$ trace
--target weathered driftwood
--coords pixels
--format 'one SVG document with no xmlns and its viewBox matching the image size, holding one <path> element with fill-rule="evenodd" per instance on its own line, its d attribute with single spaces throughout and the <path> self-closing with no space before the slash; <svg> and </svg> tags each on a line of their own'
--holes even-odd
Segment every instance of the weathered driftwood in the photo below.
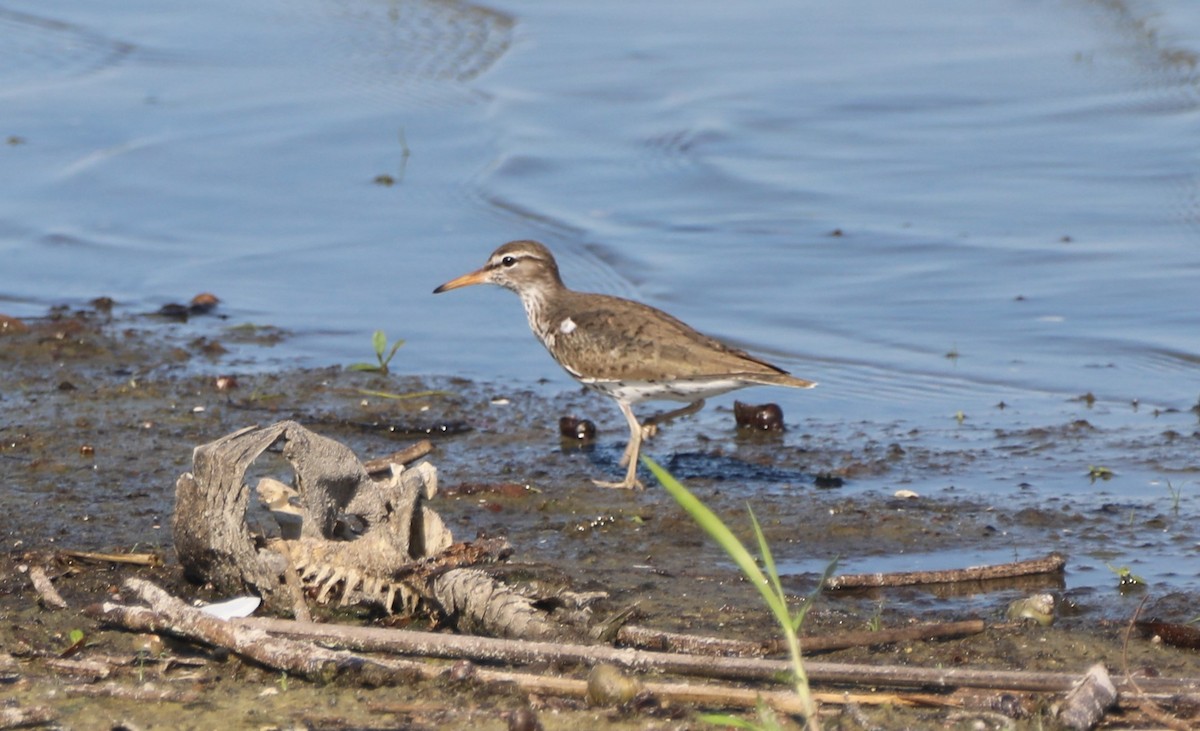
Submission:
<svg viewBox="0 0 1200 731">
<path fill-rule="evenodd" d="M 420 604 L 464 630 L 499 636 L 537 639 L 558 638 L 573 634 L 526 597 L 472 566 L 495 561 L 507 552 L 507 543 L 492 541 L 453 545 L 451 533 L 427 503 L 437 491 L 436 469 L 425 461 L 406 470 L 398 461 L 418 458 L 431 448 L 427 443 L 363 465 L 348 447 L 288 421 L 240 430 L 194 450 L 193 471 L 178 478 L 173 526 L 177 554 L 187 576 L 224 594 L 251 593 L 261 596 L 270 611 L 292 610 L 298 618 L 306 618 L 300 588 L 320 603 L 336 600 L 342 605 L 375 605 L 386 611 L 414 612 Z M 278 522 L 280 537 L 265 539 L 253 535 L 245 519 L 250 497 L 245 481 L 246 471 L 262 453 L 279 442 L 294 475 L 294 487 L 268 476 L 260 480 L 256 491 Z"/>
<path fill-rule="evenodd" d="M 1078 683 L 1065 697 L 1058 715 L 1060 721 L 1065 727 L 1074 731 L 1087 731 L 1095 727 L 1101 721 L 1108 710 L 1117 703 L 1117 691 L 1105 666 L 1098 663 L 1090 667 Z"/>
<path fill-rule="evenodd" d="M 769 681 L 788 675 L 790 662 L 773 659 L 702 656 L 554 642 L 524 641 L 427 633 L 404 630 L 295 622 L 277 619 L 251 618 L 235 622 L 291 638 L 311 640 L 325 647 L 342 647 L 361 651 L 448 658 L 465 658 L 487 663 L 536 664 L 582 664 L 608 663 L 631 670 L 665 672 L 741 681 Z M 978 688 L 1003 691 L 1067 692 L 1075 686 L 1080 676 L 1058 672 L 996 670 L 963 668 L 927 668 L 896 665 L 870 665 L 807 661 L 805 666 L 810 682 L 842 685 L 920 689 Z M 1137 682 L 1146 695 L 1187 697 L 1189 701 L 1200 702 L 1200 678 L 1158 678 L 1140 678 Z M 1113 682 L 1121 693 L 1136 692 L 1131 679 L 1119 678 Z"/>
<path fill-rule="evenodd" d="M 1061 554 L 1053 553 L 1042 558 L 1011 563 L 971 567 L 962 569 L 844 575 L 829 577 L 823 585 L 826 590 L 836 590 L 980 581 L 1059 572 L 1065 567 L 1066 559 Z"/>
<path fill-rule="evenodd" d="M 373 686 L 409 683 L 415 679 L 443 678 L 454 671 L 445 665 L 410 660 L 369 658 L 346 651 L 330 650 L 316 643 L 271 636 L 245 620 L 231 621 L 211 617 L 171 596 L 149 582 L 130 578 L 124 586 L 151 607 L 136 607 L 108 602 L 88 607 L 84 612 L 102 622 L 134 631 L 165 633 L 228 650 L 257 664 L 310 680 L 328 681 L 338 677 L 359 684 Z M 752 708 L 763 702 L 784 713 L 801 713 L 801 706 L 793 692 L 681 683 L 637 682 L 638 691 L 665 702 L 698 704 L 702 706 Z M 589 682 L 582 680 L 469 666 L 464 678 L 474 682 L 509 686 L 540 693 L 587 697 Z M 929 697 L 876 694 L 816 693 L 822 702 L 887 703 L 891 704 L 938 703 Z M 189 698 L 164 696 L 153 687 L 126 691 L 98 686 L 88 694 L 134 697 L 150 700 L 185 701 Z M 455 638 L 463 641 L 482 638 Z"/>
<path fill-rule="evenodd" d="M 31 566 L 29 572 L 30 580 L 42 603 L 46 608 L 65 609 L 69 608 L 68 604 L 57 591 L 43 568 L 39 566 Z"/>
<path fill-rule="evenodd" d="M 293 572 L 325 600 L 336 587 L 344 601 L 373 601 L 390 610 L 392 603 L 408 589 L 390 579 L 395 568 L 436 553 L 450 544 L 451 537 L 438 516 L 422 504 L 436 491 L 436 470 L 426 463 L 408 471 L 395 464 L 380 481 L 373 478 L 350 450 L 337 442 L 318 435 L 291 421 L 264 427 L 245 428 L 194 450 L 193 470 L 178 479 L 173 527 L 177 554 L 190 580 L 210 583 L 221 593 L 253 592 L 261 595 L 270 608 L 277 610 L 289 607 L 292 595 L 284 586 L 285 577 Z M 245 481 L 245 471 L 264 451 L 283 441 L 283 455 L 294 471 L 299 526 L 294 540 L 256 541 L 245 519 L 250 496 Z M 413 597 L 402 596 L 410 605 Z"/>
<path fill-rule="evenodd" d="M 448 657 L 441 643 L 472 643 L 477 657 L 491 664 L 500 659 L 524 658 L 526 662 L 578 661 L 591 666 L 607 661 L 633 669 L 679 670 L 692 660 L 706 664 L 714 677 L 733 677 L 722 669 L 731 664 L 742 666 L 736 677 L 775 683 L 788 665 L 783 661 L 698 658 L 625 650 L 438 635 L 382 629 L 300 624 L 281 620 L 220 620 L 204 614 L 141 580 L 128 580 L 125 587 L 152 605 L 152 609 L 108 603 L 87 608 L 87 613 L 104 622 L 136 631 L 163 632 L 228 649 L 257 664 L 316 680 L 344 677 L 347 681 L 370 686 L 410 682 L 416 678 L 454 677 L 471 682 L 506 685 L 540 693 L 585 697 L 589 691 L 589 681 L 472 666 L 463 661 L 450 668 L 445 665 L 410 660 L 371 658 L 345 651 L 327 649 L 326 645 L 359 645 L 378 650 Z M 1062 673 L 1052 673 L 866 666 L 814 662 L 805 664 L 811 682 L 877 687 L 970 687 L 1006 690 L 1068 691 L 1079 679 Z M 785 713 L 800 712 L 795 693 L 705 684 L 630 681 L 637 694 L 665 702 L 690 703 L 702 706 L 752 707 L 760 700 Z M 850 693 L 836 691 L 813 694 L 823 703 L 960 705 L 956 698 L 925 693 Z M 1200 684 L 1194 679 L 1143 678 L 1151 693 L 1169 695 L 1173 701 L 1193 703 Z M 424 645 L 403 649 L 385 637 L 423 635 Z"/>
</svg>

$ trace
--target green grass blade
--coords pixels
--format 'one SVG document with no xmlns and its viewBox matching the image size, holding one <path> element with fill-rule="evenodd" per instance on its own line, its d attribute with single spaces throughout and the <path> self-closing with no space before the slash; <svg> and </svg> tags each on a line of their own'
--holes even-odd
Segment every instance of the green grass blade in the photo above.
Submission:
<svg viewBox="0 0 1200 731">
<path fill-rule="evenodd" d="M 372 341 L 372 346 L 378 358 L 382 361 L 383 355 L 387 346 L 387 338 L 385 332 L 382 330 L 377 330 L 373 332 Z"/>
<path fill-rule="evenodd" d="M 838 557 L 835 557 L 826 567 L 816 586 L 805 599 L 797 613 L 792 619 L 794 629 L 798 632 L 808 612 L 812 607 L 823 590 L 827 581 L 833 574 L 838 564 Z"/>
<path fill-rule="evenodd" d="M 707 723 L 728 728 L 755 730 L 760 730 L 759 724 L 734 716 L 726 714 L 700 714 L 699 719 Z"/>
<path fill-rule="evenodd" d="M 760 556 L 767 575 L 775 592 L 780 598 L 781 603 L 786 607 L 786 594 L 783 588 L 770 548 L 760 524 L 753 511 L 748 504 L 747 509 L 752 526 L 759 548 Z M 787 622 L 791 616 L 785 611 L 784 615 L 776 617 L 782 622 Z"/>
<path fill-rule="evenodd" d="M 717 516 L 685 487 L 652 459 L 642 456 L 642 461 L 668 492 L 705 532 L 722 547 L 742 572 L 758 590 L 775 616 L 783 618 L 789 617 L 786 605 L 772 590 L 770 583 L 752 556 L 742 543 Z"/>
</svg>

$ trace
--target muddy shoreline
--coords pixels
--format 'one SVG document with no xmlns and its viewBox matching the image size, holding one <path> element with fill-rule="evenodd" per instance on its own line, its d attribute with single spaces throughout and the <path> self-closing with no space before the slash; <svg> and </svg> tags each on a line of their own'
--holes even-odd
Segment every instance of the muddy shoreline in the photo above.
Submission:
<svg viewBox="0 0 1200 731">
<path fill-rule="evenodd" d="M 443 489 L 435 504 L 459 539 L 500 534 L 515 546 L 511 574 L 606 593 L 614 605 L 637 605 L 643 623 L 667 630 L 757 639 L 774 636 L 767 613 L 733 568 L 660 488 L 634 493 L 593 488 L 591 478 L 616 472 L 625 429 L 610 403 L 556 383 L 504 387 L 455 379 L 357 373 L 342 367 L 243 369 L 222 339 L 252 351 L 279 339 L 277 330 L 220 327 L 211 336 L 149 316 L 114 315 L 102 308 L 57 312 L 0 336 L 0 471 L 6 511 L 0 590 L 0 649 L 17 659 L 16 678 L 3 686 L 20 705 L 51 707 L 63 728 L 113 728 L 117 724 L 206 729 L 239 713 L 246 727 L 508 727 L 510 712 L 531 703 L 521 693 L 471 692 L 426 683 L 402 690 L 323 687 L 281 679 L 230 658 L 217 671 L 153 669 L 158 682 L 201 689 L 201 702 L 153 705 L 63 694 L 64 679 L 44 661 L 68 645 L 71 629 L 84 629 L 93 654 L 130 653 L 137 638 L 98 628 L 75 610 L 118 593 L 123 575 L 149 577 L 184 598 L 205 598 L 203 589 L 182 581 L 171 548 L 170 524 L 175 478 L 190 467 L 192 447 L 249 424 L 294 419 L 370 458 L 430 437 Z M 1078 575 L 1104 571 L 1106 545 L 1162 541 L 1192 553 L 1200 543 L 1191 501 L 1133 514 L 1121 505 L 1088 509 L 1068 501 L 984 500 L 953 488 L 907 500 L 892 493 L 913 474 L 969 475 L 984 450 L 1030 450 L 1042 458 L 1085 441 L 1111 439 L 1077 420 L 1024 435 L 996 430 L 985 447 L 958 446 L 884 424 L 837 424 L 831 419 L 797 419 L 785 434 L 738 433 L 731 414 L 718 412 L 672 425 L 648 450 L 745 536 L 744 509 L 751 502 L 777 554 L 799 570 L 785 571 L 788 589 L 800 596 L 811 590 L 821 568 L 835 557 L 856 569 L 889 570 L 906 554 L 997 556 L 1002 561 L 1059 549 L 1075 557 L 1066 577 L 984 586 L 840 593 L 824 596 L 805 624 L 808 633 L 980 616 L 993 626 L 984 634 L 961 640 L 839 651 L 821 657 L 840 661 L 1081 671 L 1095 661 L 1178 677 L 1200 677 L 1195 652 L 1140 641 L 1123 648 L 1126 621 L 1144 597 L 1146 616 L 1187 622 L 1199 604 L 1193 576 L 1121 593 L 1115 575 L 1078 582 Z M 533 700 L 545 728 L 697 728 L 689 709 L 602 710 L 553 699 Z M 1061 609 L 1052 627 L 1013 625 L 1003 619 L 1009 601 L 1034 592 L 1054 593 Z M 57 549 L 155 552 L 167 561 L 160 569 L 138 569 L 64 561 Z M 45 564 L 73 611 L 40 609 L 23 566 Z M 887 728 L 945 722 L 947 710 L 871 710 L 873 722 Z M 1125 444 L 1169 461 L 1185 460 L 1197 437 L 1166 429 L 1157 444 Z M 595 420 L 601 433 L 587 447 L 557 434 L 563 414 Z M 145 678 L 146 668 L 116 672 L 118 682 L 134 686 Z M 370 392 L 412 393 L 439 392 L 416 398 L 380 398 Z M 850 716 L 833 716 L 828 727 L 860 728 Z M 1025 724 L 1041 720 L 1039 701 L 1031 701 Z M 379 621 L 363 612 L 349 621 Z M 845 484 L 823 488 L 831 475 Z"/>
</svg>

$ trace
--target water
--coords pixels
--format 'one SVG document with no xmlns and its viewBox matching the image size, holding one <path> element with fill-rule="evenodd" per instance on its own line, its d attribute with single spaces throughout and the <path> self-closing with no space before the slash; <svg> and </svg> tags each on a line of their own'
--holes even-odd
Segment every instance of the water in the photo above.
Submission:
<svg viewBox="0 0 1200 731">
<path fill-rule="evenodd" d="M 569 285 L 639 298 L 822 383 L 813 393 L 759 392 L 797 417 L 922 429 L 935 444 L 975 443 L 988 454 L 966 488 L 986 492 L 1032 474 L 1052 493 L 1089 498 L 1088 463 L 1112 464 L 1122 477 L 1109 487 L 1118 497 L 1159 500 L 1162 480 L 1194 481 L 1194 449 L 1138 449 L 1166 429 L 1190 434 L 1200 385 L 1200 320 L 1196 127 L 1200 10 L 1194 3 L 1046 0 L 794 2 L 660 4 L 624 2 L 574 4 L 353 0 L 119 4 L 2 1 L 0 35 L 8 51 L 0 75 L 0 171 L 0 313 L 36 317 L 51 305 L 109 295 L 134 312 L 210 290 L 233 322 L 273 323 L 293 333 L 265 362 L 328 364 L 363 360 L 376 327 L 408 340 L 395 365 L 405 371 L 574 387 L 529 335 L 517 300 L 503 291 L 469 290 L 433 297 L 432 287 L 483 263 L 492 248 L 510 238 L 537 237 L 555 248 Z M 1013 463 L 990 451 L 995 429 L 1018 432 L 1081 418 L 1103 431 L 1100 446 L 1040 474 L 1036 456 Z"/>
</svg>

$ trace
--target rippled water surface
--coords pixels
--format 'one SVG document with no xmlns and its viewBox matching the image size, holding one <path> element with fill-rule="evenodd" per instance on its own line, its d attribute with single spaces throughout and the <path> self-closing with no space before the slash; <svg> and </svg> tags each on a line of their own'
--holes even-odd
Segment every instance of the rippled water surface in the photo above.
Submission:
<svg viewBox="0 0 1200 731">
<path fill-rule="evenodd" d="M 584 3 L 310 0 L 184 3 L 0 2 L 0 136 L 0 312 L 25 317 L 106 294 L 136 312 L 209 289 L 232 321 L 277 324 L 295 334 L 277 348 L 278 362 L 346 363 L 369 355 L 369 334 L 378 327 L 407 340 L 396 365 L 407 372 L 449 374 L 527 385 L 543 378 L 574 388 L 528 333 L 517 299 L 499 290 L 465 290 L 433 298 L 432 287 L 477 266 L 503 240 L 533 236 L 554 247 L 569 285 L 639 298 L 822 383 L 813 393 L 759 392 L 750 398 L 778 399 L 792 419 L 819 418 L 835 429 L 862 420 L 925 431 L 945 446 L 1008 438 L 1017 451 L 1027 431 L 1086 418 L 1114 450 L 1077 454 L 1041 475 L 1036 451 L 989 461 L 959 488 L 985 492 L 1026 479 L 1055 494 L 1091 495 L 1088 464 L 1112 461 L 1121 477 L 1102 486 L 1118 499 L 1161 503 L 1166 478 L 1200 492 L 1194 449 L 1135 450 L 1167 429 L 1193 435 L 1200 373 L 1200 247 L 1197 138 L 1200 7 L 1189 1 L 1043 0 L 793 2 Z"/>
</svg>

